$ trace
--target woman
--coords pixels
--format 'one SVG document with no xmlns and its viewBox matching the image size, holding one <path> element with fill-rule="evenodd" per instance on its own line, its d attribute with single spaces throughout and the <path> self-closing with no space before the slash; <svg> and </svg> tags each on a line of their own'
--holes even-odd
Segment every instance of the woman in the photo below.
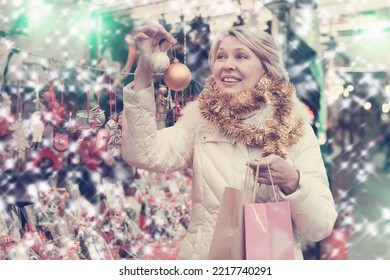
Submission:
<svg viewBox="0 0 390 280">
<path fill-rule="evenodd" d="M 151 79 L 153 74 L 148 64 L 148 59 L 161 39 L 166 39 L 160 46 L 161 52 L 166 50 L 177 41 L 160 25 L 141 26 L 135 30 L 134 37 L 140 49 L 140 56 L 134 76 L 134 82 L 124 88 L 124 115 L 122 156 L 131 165 L 157 172 L 168 172 L 190 166 L 193 170 L 192 205 L 191 222 L 179 253 L 178 259 L 207 259 L 209 249 L 225 185 L 243 188 L 248 166 L 253 169 L 259 166 L 258 183 L 271 185 L 268 166 L 271 171 L 273 183 L 278 186 L 278 195 L 280 200 L 289 201 L 294 230 L 295 248 L 295 259 L 303 259 L 299 239 L 301 235 L 311 241 L 319 241 L 331 233 L 337 215 L 330 191 L 322 158 L 317 140 L 309 124 L 304 122 L 304 110 L 296 96 L 293 86 L 288 83 L 288 76 L 279 58 L 276 46 L 271 36 L 265 32 L 243 27 L 232 28 L 214 43 L 209 56 L 212 73 L 198 99 L 186 106 L 180 119 L 174 126 L 156 131 L 154 95 Z M 271 200 L 270 193 L 263 184 L 258 194 L 258 201 L 265 202 Z"/>
</svg>

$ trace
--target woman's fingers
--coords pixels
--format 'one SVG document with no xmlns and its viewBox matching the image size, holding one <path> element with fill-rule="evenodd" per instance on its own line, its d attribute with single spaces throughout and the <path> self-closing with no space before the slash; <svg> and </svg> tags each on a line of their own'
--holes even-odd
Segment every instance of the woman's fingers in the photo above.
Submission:
<svg viewBox="0 0 390 280">
<path fill-rule="evenodd" d="M 162 25 L 158 24 L 150 24 L 141 26 L 134 29 L 133 36 L 134 36 L 134 40 L 137 44 L 139 49 L 144 56 L 149 57 L 153 53 L 158 51 L 165 52 L 173 45 L 177 43 L 176 39 L 168 32 L 165 29 Z M 162 41 L 161 45 L 158 44 Z"/>
<path fill-rule="evenodd" d="M 271 185 L 273 182 L 273 184 L 277 184 L 278 180 L 278 174 L 277 170 L 274 170 L 275 167 L 273 162 L 268 162 L 267 160 L 261 159 L 256 159 L 251 161 L 247 164 L 252 170 L 253 177 L 256 178 L 257 176 L 257 181 L 261 184 Z M 272 180 L 271 182 L 271 177 L 272 175 Z M 270 175 L 271 172 L 271 176 Z"/>
<path fill-rule="evenodd" d="M 160 47 L 160 51 L 162 52 L 166 52 L 172 45 L 175 45 L 170 42 L 171 41 L 165 40 L 165 41 L 161 43 Z"/>
<path fill-rule="evenodd" d="M 133 39 L 136 41 L 141 42 L 146 39 L 149 39 L 149 35 L 148 37 L 145 33 L 136 33 L 138 34 L 134 35 Z"/>
<path fill-rule="evenodd" d="M 134 28 L 133 33 L 134 34 L 143 33 L 150 37 L 154 35 L 158 32 L 158 28 L 153 24 L 147 24 L 149 25 L 144 25 Z"/>
<path fill-rule="evenodd" d="M 164 27 L 162 25 L 158 24 L 150 24 L 146 25 L 135 28 L 133 34 L 137 35 L 142 33 L 154 40 L 156 44 L 162 39 L 166 39 L 165 40 L 169 42 L 167 43 L 172 45 L 176 44 L 176 40 L 173 36 L 173 35 L 166 31 Z M 167 47 L 169 46 L 165 46 L 163 47 Z"/>
<path fill-rule="evenodd" d="M 152 36 L 158 39 L 159 42 L 162 39 L 164 39 L 170 43 L 168 44 L 172 44 L 172 45 L 176 44 L 176 40 L 172 34 L 171 34 L 167 31 L 165 29 L 162 25 L 158 24 L 152 24 L 152 32 L 154 32 Z"/>
<path fill-rule="evenodd" d="M 256 170 L 253 170 L 253 177 L 256 178 L 257 176 L 257 180 L 259 183 L 266 184 L 271 183 L 270 176 L 268 172 L 261 171 L 257 172 Z"/>
<path fill-rule="evenodd" d="M 258 168 L 260 172 L 264 172 L 264 171 L 268 172 L 268 168 L 270 168 L 272 172 L 271 166 L 272 167 L 273 166 L 266 164 L 268 163 L 263 163 L 259 161 L 256 160 L 249 162 L 248 165 L 253 171 L 256 171 Z"/>
</svg>

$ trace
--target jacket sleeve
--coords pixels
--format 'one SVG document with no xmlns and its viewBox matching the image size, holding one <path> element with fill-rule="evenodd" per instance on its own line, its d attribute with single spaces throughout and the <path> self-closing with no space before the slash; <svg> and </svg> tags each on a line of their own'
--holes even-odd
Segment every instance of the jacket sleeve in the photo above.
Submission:
<svg viewBox="0 0 390 280">
<path fill-rule="evenodd" d="M 299 231 L 307 240 L 316 242 L 321 240 L 330 235 L 337 217 L 337 213 L 332 195 L 330 190 L 325 168 L 324 163 L 322 158 L 318 141 L 310 125 L 306 123 L 305 128 L 305 132 L 300 142 L 291 147 L 292 158 L 294 167 L 298 170 L 300 174 L 299 187 L 295 192 L 289 195 L 285 195 L 280 191 L 282 199 L 290 202 L 290 205 L 292 218 Z"/>
<path fill-rule="evenodd" d="M 153 85 L 143 90 L 137 92 L 133 90 L 133 84 L 131 83 L 124 88 L 124 111 L 122 129 L 122 158 L 132 166 L 156 172 L 162 173 L 176 170 L 188 165 L 192 156 L 192 135 L 188 130 L 182 119 L 185 118 L 184 113 L 181 119 L 173 127 L 165 128 L 158 130 L 155 118 L 155 105 Z"/>
</svg>

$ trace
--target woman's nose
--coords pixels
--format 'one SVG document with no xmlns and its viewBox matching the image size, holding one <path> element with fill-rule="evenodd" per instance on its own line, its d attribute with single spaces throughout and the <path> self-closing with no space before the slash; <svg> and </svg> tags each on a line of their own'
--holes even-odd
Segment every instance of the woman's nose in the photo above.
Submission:
<svg viewBox="0 0 390 280">
<path fill-rule="evenodd" d="M 223 65 L 225 70 L 232 70 L 236 69 L 236 65 L 233 59 L 229 58 L 227 60 L 226 58 L 224 65 Z"/>
</svg>

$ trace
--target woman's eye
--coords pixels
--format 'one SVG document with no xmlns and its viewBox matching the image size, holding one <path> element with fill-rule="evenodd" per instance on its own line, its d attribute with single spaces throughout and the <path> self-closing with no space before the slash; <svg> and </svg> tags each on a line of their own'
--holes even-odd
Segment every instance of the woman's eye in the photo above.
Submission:
<svg viewBox="0 0 390 280">
<path fill-rule="evenodd" d="M 224 55 L 217 55 L 217 59 L 223 59 L 224 57 Z"/>
<path fill-rule="evenodd" d="M 246 59 L 247 59 L 247 56 L 245 55 L 238 55 L 237 58 L 241 60 Z"/>
</svg>

